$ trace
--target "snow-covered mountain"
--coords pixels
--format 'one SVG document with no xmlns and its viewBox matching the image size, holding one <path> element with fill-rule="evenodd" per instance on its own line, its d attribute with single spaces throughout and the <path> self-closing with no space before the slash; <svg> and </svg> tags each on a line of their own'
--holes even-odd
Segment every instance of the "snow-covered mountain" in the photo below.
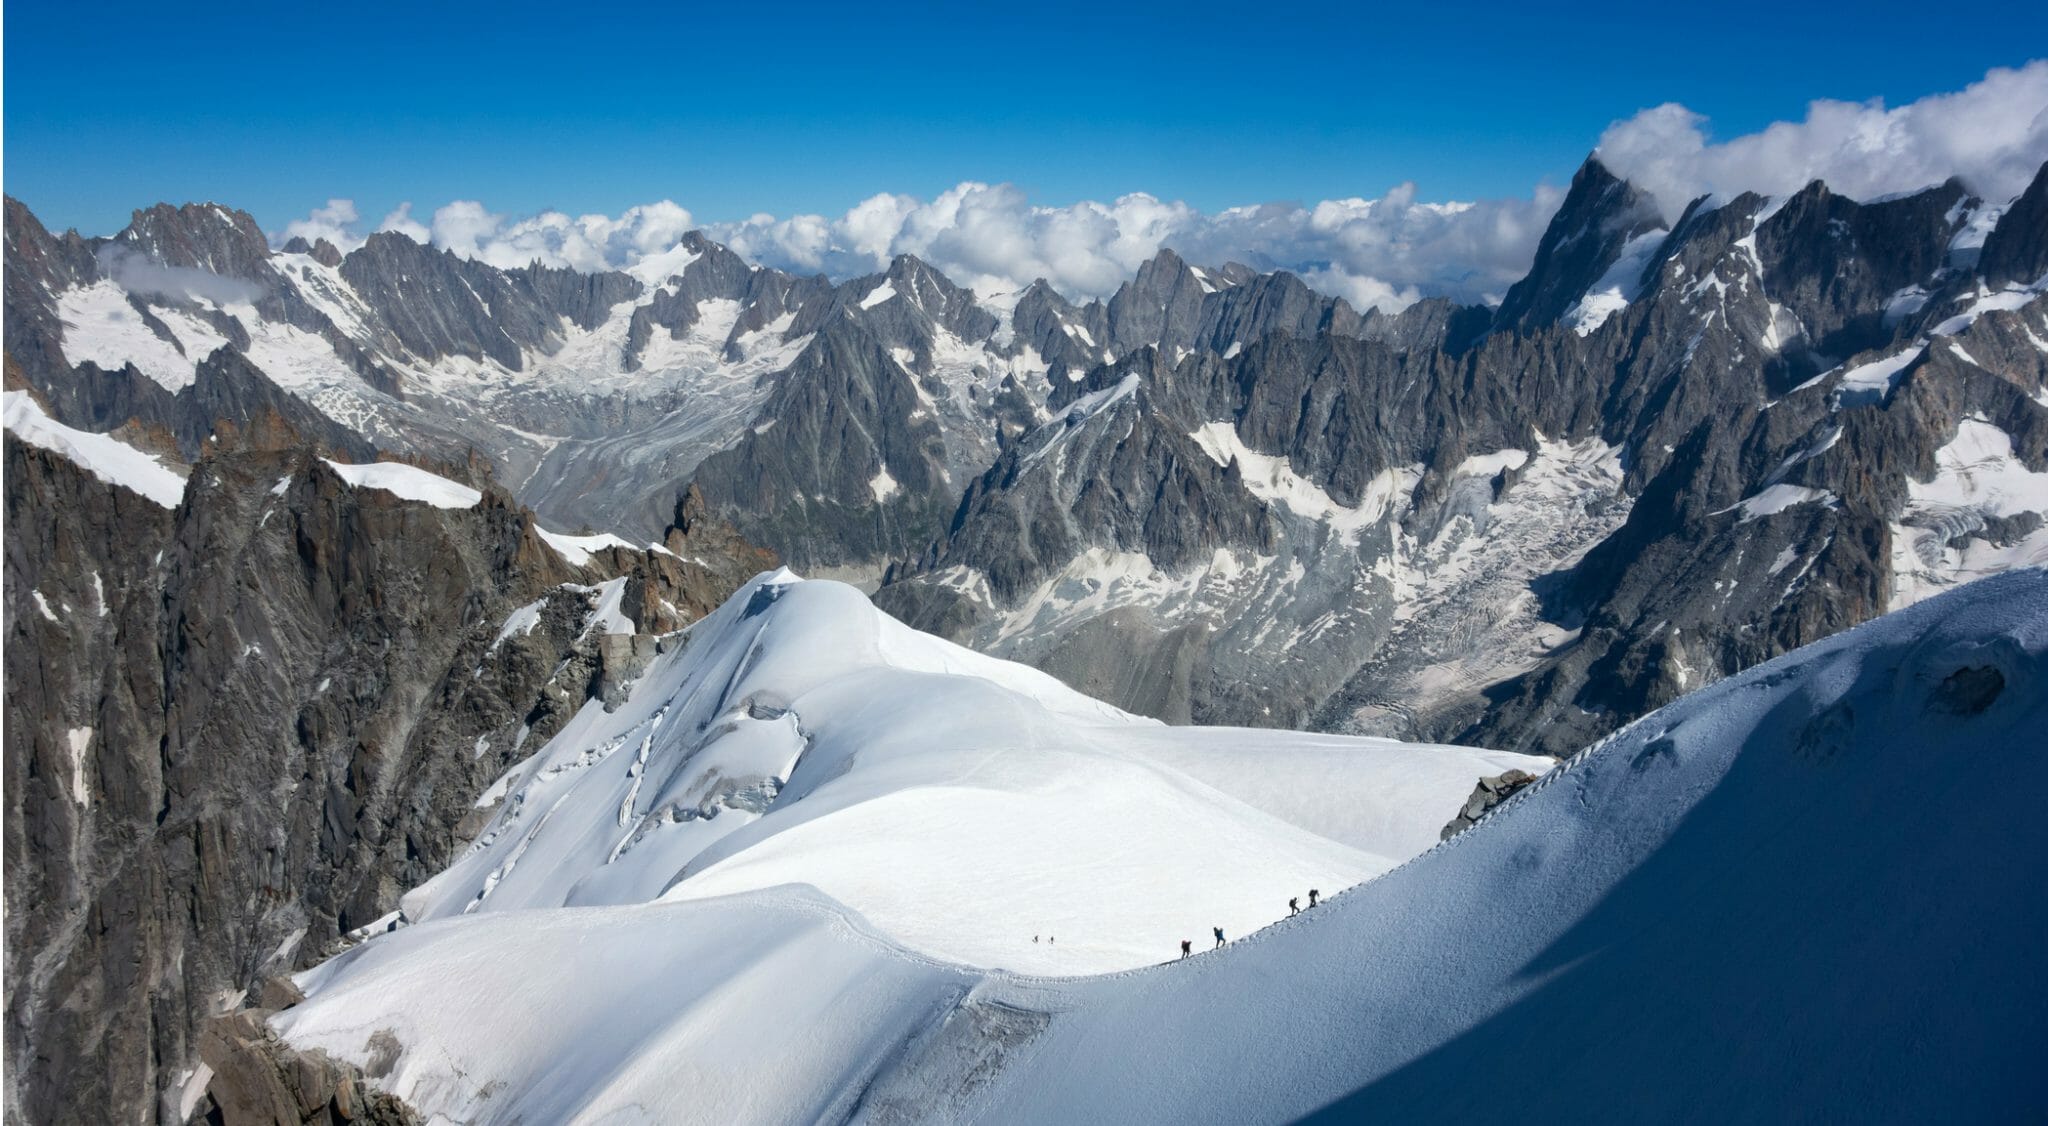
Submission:
<svg viewBox="0 0 2048 1126">
<path fill-rule="evenodd" d="M 1564 752 L 1685 691 L 1965 579 L 2044 558 L 2048 435 L 2048 169 L 2015 201 L 1978 201 L 1956 183 L 1862 204 L 1815 184 L 1787 198 L 1698 199 L 1678 218 L 1594 159 L 1582 167 L 1525 277 L 1494 310 L 1425 300 L 1396 316 L 1359 312 L 1288 274 L 1195 265 L 1166 250 L 1107 301 L 1074 304 L 1041 283 L 1009 295 L 974 295 L 913 256 L 840 284 L 757 268 L 698 234 L 622 273 L 494 268 L 387 232 L 345 256 L 326 245 L 269 246 L 248 216 L 212 205 L 150 208 L 112 240 L 50 234 L 16 201 L 7 205 L 9 355 L 59 423 L 93 433 L 135 423 L 169 432 L 188 461 L 221 421 L 266 416 L 361 461 L 377 449 L 449 461 L 473 448 L 547 524 L 651 538 L 693 482 L 713 512 L 808 573 L 874 585 L 890 613 L 983 651 L 1028 662 L 1117 705 L 1174 720 L 1295 726 Z"/>
<path fill-rule="evenodd" d="M 697 475 L 715 507 L 804 566 L 847 567 L 872 581 L 887 563 L 918 551 L 941 530 L 965 483 L 992 461 L 1001 435 L 1039 422 L 1050 381 L 1078 374 L 1118 353 L 1149 345 L 1184 352 L 1222 334 L 1327 328 L 1356 332 L 1366 319 L 1284 275 L 1262 277 L 1240 267 L 1210 275 L 1165 253 L 1110 302 L 1076 307 L 1042 285 L 981 300 L 914 257 L 900 257 L 883 273 L 838 284 L 755 267 L 697 233 L 628 271 L 589 275 L 538 266 L 505 271 L 385 232 L 348 254 L 297 239 L 273 251 L 249 215 L 212 204 L 148 208 L 112 239 L 50 234 L 19 201 L 7 201 L 9 352 L 67 425 L 102 430 L 134 416 L 203 438 L 221 382 L 266 386 L 305 434 L 442 459 L 474 447 L 545 521 L 584 522 L 639 537 L 658 534 L 680 484 Z M 1242 297 L 1196 316 L 1197 299 L 1243 282 Z"/>
<path fill-rule="evenodd" d="M 840 907 L 785 892 L 830 935 L 871 934 L 878 982 L 911 962 L 979 987 L 991 966 L 1038 974 L 1112 970 L 1276 915 L 1274 885 L 1363 880 L 1427 846 L 1452 816 L 1479 812 L 1471 781 L 1515 761 L 1435 743 L 1570 753 L 1691 690 L 1971 580 L 2048 561 L 2048 168 L 2016 200 L 1978 201 L 1957 183 L 1861 203 L 1814 184 L 1789 196 L 1697 199 L 1679 216 L 1593 159 L 1579 172 L 1526 277 L 1496 309 L 1424 301 L 1395 316 L 1359 312 L 1287 275 L 1158 256 L 1107 302 L 1072 303 L 1042 283 L 1008 295 L 971 294 L 914 257 L 842 282 L 766 271 L 698 235 L 624 273 L 496 268 L 386 233 L 344 256 L 327 244 L 270 245 L 248 215 L 212 205 L 149 208 L 111 240 L 50 234 L 15 200 L 6 203 L 9 1050 L 16 1102 L 35 1120 L 194 1107 L 214 1012 L 384 914 L 495 819 L 494 836 L 413 898 L 401 944 L 510 915 L 758 911 L 776 882 L 815 883 Z M 790 586 L 809 623 L 771 606 L 663 654 L 658 636 L 709 609 L 767 561 L 748 536 L 814 574 L 852 579 L 908 624 L 1054 675 L 1057 683 L 907 634 L 842 587 Z M 1166 730 L 1086 699 L 1161 718 L 1401 736 L 1431 749 L 1318 737 Z M 1030 873 L 1087 865 L 1115 821 L 1145 861 L 1052 891 Z M 985 748 L 982 710 L 1039 740 L 970 768 L 923 732 Z M 723 629 L 800 637 L 824 653 L 769 662 L 704 640 Z M 901 868 L 961 906 L 939 921 L 882 868 Z M 550 754 L 476 807 L 491 781 L 560 728 Z M 1011 1010 L 972 1010 L 985 1027 L 1013 1030 Z"/>
<path fill-rule="evenodd" d="M 982 656 L 910 629 L 880 613 L 853 587 L 778 573 L 758 578 L 671 644 L 615 712 L 592 702 L 542 750 L 507 773 L 485 797 L 504 805 L 463 859 L 403 900 L 403 919 L 424 923 L 473 913 L 714 898 L 795 881 L 815 885 L 926 957 L 1052 973 L 1106 972 L 1156 962 L 1209 925 L 1237 934 L 1284 914 L 1287 898 L 1376 876 L 1434 843 L 1480 777 L 1517 769 L 1539 774 L 1551 760 L 1497 752 L 1246 729 L 1176 729 L 1102 705 L 1036 670 Z"/>
<path fill-rule="evenodd" d="M 696 628 L 615 714 L 581 717 L 506 783 L 507 803 L 471 855 L 408 897 L 409 924 L 300 976 L 309 998 L 273 1019 L 291 1043 L 345 1057 L 422 1111 L 454 1121 L 1340 1121 L 1503 1117 L 1539 1121 L 1789 1118 L 2008 1119 L 2031 1114 L 2031 1066 L 2048 1034 L 2036 948 L 2048 900 L 2016 873 L 2048 846 L 2048 827 L 2001 801 L 2048 724 L 2048 575 L 2030 569 L 1955 591 L 1788 655 L 1662 709 L 1557 768 L 1465 833 L 1403 865 L 1458 770 L 1492 769 L 1502 758 L 1450 748 L 1351 747 L 1302 736 L 1178 731 L 1135 722 L 1036 675 L 902 632 L 843 587 L 765 576 Z M 1368 880 L 1293 918 L 1279 907 L 1308 878 L 1334 894 L 1346 871 Z M 1184 936 L 1201 952 L 1183 963 L 1170 957 Z M 1209 952 L 1212 923 L 1234 941 Z"/>
<path fill-rule="evenodd" d="M 1583 168 L 1542 242 L 1532 273 L 1472 330 L 1451 317 L 1434 340 L 1273 333 L 1223 353 L 1127 355 L 1052 390 L 1050 422 L 1015 441 L 969 490 L 947 535 L 880 590 L 880 604 L 910 623 L 1039 667 L 1122 704 L 1180 720 L 1282 724 L 1566 752 L 1682 693 L 1945 587 L 2048 556 L 2048 260 L 2037 251 L 2048 215 L 2048 167 L 2010 207 L 1986 205 L 1954 183 L 1896 199 L 1858 204 L 1816 182 L 1790 198 L 1698 199 L 1669 230 L 1651 201 L 1593 160 Z"/>
</svg>

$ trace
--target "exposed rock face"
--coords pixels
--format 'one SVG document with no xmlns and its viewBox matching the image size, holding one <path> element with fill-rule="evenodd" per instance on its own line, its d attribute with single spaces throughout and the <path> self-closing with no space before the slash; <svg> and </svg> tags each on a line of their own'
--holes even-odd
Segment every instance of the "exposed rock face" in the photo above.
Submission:
<svg viewBox="0 0 2048 1126">
<path fill-rule="evenodd" d="M 444 865 L 479 815 L 471 809 L 490 781 L 585 703 L 633 674 L 647 644 L 610 637 L 592 616 L 615 573 L 620 612 L 638 633 L 669 631 L 722 601 L 763 559 L 686 497 L 664 554 L 610 549 L 575 567 L 537 536 L 530 516 L 482 478 L 483 501 L 468 510 L 433 507 L 346 482 L 308 451 L 211 442 L 177 510 L 167 510 L 10 434 L 6 442 L 6 847 L 8 1116 L 35 1123 L 180 1120 L 178 1096 L 201 1060 L 207 1022 L 268 976 L 306 963 L 392 909 L 400 892 Z M 362 1090 L 335 1082 L 324 1106 L 354 1108 Z"/>
<path fill-rule="evenodd" d="M 1996 293 L 1950 249 L 1979 205 L 1952 183 L 1905 198 L 1860 205 L 1814 185 L 1780 204 L 1746 195 L 1715 207 L 1696 201 L 1668 234 L 1647 200 L 1590 161 L 1546 237 L 1536 268 L 1480 337 L 1466 315 L 1416 307 L 1411 325 L 1272 334 L 1239 349 L 1104 367 L 1050 389 L 1055 409 L 1136 381 L 1102 417 L 1123 463 L 1080 455 L 1066 415 L 1025 436 L 969 491 L 945 539 L 893 574 L 877 601 L 908 621 L 1043 667 L 1128 706 L 1210 722 L 1302 724 L 1551 752 L 1568 751 L 1686 691 L 1914 599 L 1973 570 L 2047 558 L 2040 489 L 1994 497 L 1971 474 L 2040 473 L 2048 413 L 2048 299 L 2019 289 Z M 1175 535 L 1134 536 L 1130 519 L 1064 516 L 1097 481 L 1174 517 Z M 1180 501 L 1191 447 L 1230 472 L 1205 486 L 1199 509 Z M 1267 521 L 1211 521 L 1235 504 L 1265 509 Z"/>
<path fill-rule="evenodd" d="M 344 1123 L 366 1123 L 370 1126 L 416 1126 L 420 1117 L 394 1097 L 373 1087 L 363 1071 L 317 1051 L 302 1051 L 289 1046 L 263 1022 L 270 1008 L 244 1009 L 210 1021 L 201 1032 L 200 1051 L 203 1066 L 211 1073 L 194 1115 L 196 1120 L 227 1126 L 339 1126 Z"/>
<path fill-rule="evenodd" d="M 1762 280 L 1765 291 L 1795 317 L 1809 348 L 1827 358 L 1844 358 L 1884 344 L 1891 338 L 1891 325 L 1885 322 L 1891 296 L 1927 281 L 1943 270 L 1955 229 L 1955 212 L 1968 196 L 1957 181 L 1901 199 L 1866 205 L 1835 194 L 1816 180 L 1756 225 L 1754 242 L 1759 259 L 1768 264 Z"/>
<path fill-rule="evenodd" d="M 1520 770 L 1510 770 L 1499 775 L 1482 777 L 1476 785 L 1472 794 L 1460 811 L 1443 829 L 1440 839 L 1447 840 L 1469 828 L 1507 798 L 1536 780 L 1535 776 Z"/>
<path fill-rule="evenodd" d="M 1985 240 L 1978 266 L 1986 281 L 1994 287 L 2015 284 L 2033 284 L 2048 276 L 2048 164 L 2044 164 L 2028 188 L 2011 206 Z"/>
<path fill-rule="evenodd" d="M 1654 199 L 1613 175 L 1597 158 L 1589 158 L 1575 175 L 1570 190 L 1541 241 L 1529 275 L 1509 289 L 1492 322 L 1504 330 L 1540 327 L 1557 323 L 1620 259 L 1630 240 L 1665 228 Z"/>
<path fill-rule="evenodd" d="M 526 351 L 559 345 L 561 320 L 589 329 L 601 321 L 612 306 L 639 293 L 640 284 L 624 274 L 583 275 L 544 267 L 503 271 L 416 242 L 401 233 L 379 232 L 341 261 L 339 274 L 376 318 L 370 342 L 390 351 L 428 360 L 450 356 L 492 360 L 515 372 L 524 368 Z"/>
<path fill-rule="evenodd" d="M 50 406 L 52 415 L 83 430 L 108 431 L 130 424 L 161 429 L 172 435 L 182 459 L 196 459 L 224 428 L 269 435 L 268 445 L 287 445 L 308 442 L 355 459 L 371 460 L 376 450 L 370 442 L 269 380 L 241 354 L 224 348 L 198 362 L 192 383 L 172 393 L 131 366 L 115 371 L 102 371 L 92 364 L 82 365 L 71 379 L 38 388 L 40 399 Z"/>
<path fill-rule="evenodd" d="M 694 481 L 751 540 L 784 543 L 783 552 L 798 567 L 850 565 L 906 553 L 941 532 L 948 512 L 943 438 L 910 373 L 864 331 L 829 321 L 762 410 L 772 424 L 753 427 L 733 449 L 713 455 L 698 468 Z"/>
</svg>

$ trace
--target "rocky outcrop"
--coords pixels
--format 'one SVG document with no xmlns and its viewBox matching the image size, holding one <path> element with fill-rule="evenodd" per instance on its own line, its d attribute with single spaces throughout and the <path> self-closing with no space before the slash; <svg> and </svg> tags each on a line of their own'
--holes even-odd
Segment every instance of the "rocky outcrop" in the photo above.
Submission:
<svg viewBox="0 0 2048 1126">
<path fill-rule="evenodd" d="M 159 1095 L 184 1088 L 202 1059 L 206 1024 L 272 975 L 307 963 L 395 908 L 398 894 L 445 864 L 483 814 L 473 807 L 491 781 L 584 705 L 632 676 L 646 642 L 613 643 L 593 614 L 614 581 L 621 611 L 638 634 L 671 631 L 724 599 L 760 557 L 687 498 L 665 553 L 612 550 L 577 567 L 538 537 L 530 515 L 483 477 L 474 508 L 438 508 L 347 483 L 311 451 L 240 442 L 231 433 L 197 461 L 183 503 L 172 511 L 94 477 L 62 456 L 7 438 L 5 820 L 9 1117 L 39 1123 L 182 1119 Z"/>
<path fill-rule="evenodd" d="M 703 461 L 692 479 L 711 510 L 740 529 L 750 541 L 779 544 L 778 552 L 799 568 L 869 565 L 906 554 L 942 532 L 957 495 L 945 469 L 945 444 L 932 410 L 910 372 L 861 327 L 843 318 L 826 322 L 797 362 L 780 376 L 758 422 L 734 446 Z"/>
<path fill-rule="evenodd" d="M 364 1071 L 316 1050 L 295 1049 L 270 1029 L 265 1021 L 271 1008 L 242 1009 L 208 1022 L 202 1031 L 199 1050 L 206 1079 L 190 1118 L 216 1126 L 340 1126 L 347 1122 L 372 1126 L 417 1126 L 421 1118 L 398 1099 L 376 1088 Z"/>
<path fill-rule="evenodd" d="M 8 195 L 4 202 L 5 258 L 5 320 L 6 356 L 25 373 L 68 369 L 61 347 L 62 330 L 55 295 L 96 273 L 92 247 L 73 230 L 54 237 L 20 201 Z"/>
<path fill-rule="evenodd" d="M 1959 207 L 1970 198 L 1959 182 L 1953 180 L 1937 188 L 1898 199 L 1866 204 L 1837 195 L 1819 181 L 1812 182 L 1755 226 L 1754 246 L 1760 261 L 1766 263 L 1762 284 L 1769 297 L 1796 316 L 1807 346 L 1832 362 L 1884 344 L 1891 338 L 1887 317 L 1893 295 L 1933 280 L 1947 262 Z"/>
<path fill-rule="evenodd" d="M 1536 780 L 1536 776 L 1520 770 L 1510 770 L 1498 775 L 1482 777 L 1458 815 L 1445 826 L 1440 835 L 1440 840 L 1446 840 L 1468 829 L 1509 797 Z"/>
<path fill-rule="evenodd" d="M 123 252 L 132 253 L 146 265 L 137 279 L 140 288 L 171 288 L 186 284 L 208 284 L 199 274 L 229 281 L 258 279 L 266 275 L 270 249 L 266 238 L 251 214 L 211 203 L 174 206 L 161 204 L 132 213 L 130 224 L 103 249 L 116 252 L 107 256 L 118 270 L 128 264 Z M 157 274 L 153 271 L 182 271 L 194 271 L 192 275 Z M 174 290 L 172 296 L 189 295 Z"/>
<path fill-rule="evenodd" d="M 640 283 L 620 273 L 585 275 L 542 267 L 502 271 L 442 249 L 425 246 L 402 234 L 380 231 L 341 261 L 339 273 L 374 316 L 369 342 L 384 350 L 429 361 L 450 356 L 493 361 L 514 372 L 524 368 L 528 351 L 550 351 L 560 345 L 563 320 L 593 328 L 616 304 L 640 293 Z"/>
<path fill-rule="evenodd" d="M 2036 284 L 2048 275 L 2048 164 L 2044 164 L 2023 194 L 2015 200 L 1985 240 L 1977 267 L 1991 286 Z"/>
</svg>

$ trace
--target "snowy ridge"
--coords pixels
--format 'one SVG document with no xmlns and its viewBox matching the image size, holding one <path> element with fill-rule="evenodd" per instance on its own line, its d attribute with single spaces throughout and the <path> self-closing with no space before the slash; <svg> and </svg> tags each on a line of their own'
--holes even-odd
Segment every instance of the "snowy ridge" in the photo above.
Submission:
<svg viewBox="0 0 2048 1126">
<path fill-rule="evenodd" d="M 1270 732 L 1170 729 L 1099 704 L 1038 673 L 916 633 L 878 613 L 852 588 L 780 574 L 759 578 L 650 667 L 628 704 L 615 713 L 591 703 L 505 785 L 510 799 L 464 859 L 405 898 L 406 918 L 426 921 L 470 912 L 704 898 L 803 881 L 846 903 L 905 945 L 942 959 L 1051 972 L 1095 972 L 1156 961 L 1173 931 L 1203 919 L 1241 931 L 1275 918 L 1287 887 L 1337 887 L 1369 877 L 1428 846 L 1481 774 L 1546 765 L 1527 756 Z M 1161 916 L 1164 900 L 1183 904 L 1179 924 Z M 1025 942 L 1040 929 L 1066 943 Z"/>
<path fill-rule="evenodd" d="M 847 1096 L 844 1052 L 879 1061 L 930 1017 L 933 990 L 958 998 L 986 965 L 1035 974 L 1097 973 L 1159 962 L 1215 925 L 1235 937 L 1286 915 L 1286 900 L 1364 880 L 1431 846 L 1481 774 L 1546 769 L 1548 760 L 1461 748 L 1267 731 L 1171 728 L 1106 707 L 1037 672 L 951 645 L 896 624 L 843 584 L 800 581 L 786 571 L 758 578 L 656 660 L 617 713 L 592 704 L 496 788 L 504 804 L 466 857 L 404 899 L 407 926 L 305 975 L 316 997 L 282 1022 L 302 1042 L 341 1045 L 365 1006 L 424 1000 L 411 1014 L 380 1013 L 406 1045 L 439 1039 L 449 1018 L 475 1031 L 519 1019 L 492 1004 L 545 995 L 566 1007 L 549 1029 L 605 1042 L 612 1065 L 569 1085 L 512 1080 L 563 1046 L 500 1035 L 494 1056 L 457 1065 L 479 1083 L 450 1082 L 443 1048 L 408 1055 L 390 1082 L 426 1110 L 455 1118 L 594 1113 L 609 1107 L 737 1121 L 807 1118 Z M 742 1082 L 756 1072 L 715 1046 L 750 1028 L 768 1038 L 803 1026 L 842 1050 L 779 1063 L 832 1082 Z M 430 963 L 464 948 L 473 968 L 434 987 Z M 528 1092 L 485 1107 L 477 1100 L 492 1076 Z M 791 993 L 786 982 L 820 973 L 838 984 Z M 503 972 L 531 980 L 518 990 L 485 983 Z M 648 993 L 650 970 L 675 987 Z M 675 1066 L 704 1082 L 675 1085 Z M 593 956 L 555 961 L 578 944 Z M 849 991 L 869 1000 L 832 1008 Z M 459 978 L 462 998 L 440 996 Z"/>
<path fill-rule="evenodd" d="M 549 531 L 536 525 L 535 530 L 539 537 L 567 562 L 574 566 L 587 566 L 595 553 L 616 548 L 631 551 L 643 550 L 674 555 L 667 547 L 659 543 L 649 543 L 643 548 L 613 534 L 571 535 Z"/>
<path fill-rule="evenodd" d="M 132 490 L 164 508 L 176 508 L 183 498 L 186 480 L 160 460 L 108 435 L 80 431 L 52 420 L 25 390 L 4 393 L 5 430 L 24 442 L 60 453 L 105 482 Z"/>
<path fill-rule="evenodd" d="M 357 465 L 323 459 L 331 469 L 353 487 L 379 489 L 404 499 L 447 509 L 464 509 L 473 507 L 482 501 L 482 492 L 411 465 L 394 462 L 380 462 Z"/>
<path fill-rule="evenodd" d="M 1184 964 L 1073 980 L 976 971 L 905 953 L 883 928 L 800 886 L 616 908 L 495 913 L 402 929 L 303 976 L 312 999 L 277 1020 L 291 1040 L 364 1059 L 366 1029 L 391 1028 L 404 1048 L 387 1083 L 422 1109 L 468 1122 L 584 1116 L 772 1121 L 854 1117 L 923 1122 L 1403 1120 L 1479 1115 L 1546 1121 L 1743 1118 L 1768 1104 L 1773 1114 L 1997 1118 L 2019 1115 L 2048 1019 L 2038 1010 L 2035 937 L 2048 921 L 2048 897 L 1984 854 L 2032 857 L 2048 849 L 2048 823 L 2002 817 L 1985 797 L 2031 763 L 2031 737 L 2048 718 L 2048 573 L 2029 569 L 1983 582 L 1796 652 L 1673 704 L 1578 755 L 1467 833 L 1318 908 Z M 1506 1058 L 1524 1081 L 1474 1084 L 1472 1076 Z M 1599 1046 L 1543 1032 L 1601 1029 Z M 1971 956 L 1951 957 L 1963 928 Z"/>
</svg>

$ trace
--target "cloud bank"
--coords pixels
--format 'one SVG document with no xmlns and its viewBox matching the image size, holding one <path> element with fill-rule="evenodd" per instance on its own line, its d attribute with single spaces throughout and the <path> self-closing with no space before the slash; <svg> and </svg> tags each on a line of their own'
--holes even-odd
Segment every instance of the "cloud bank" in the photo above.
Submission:
<svg viewBox="0 0 2048 1126">
<path fill-rule="evenodd" d="M 750 259 L 780 268 L 842 276 L 877 271 L 898 253 L 916 254 L 961 283 L 983 292 L 1013 290 L 1042 277 L 1068 296 L 1106 296 L 1165 246 L 1195 262 L 1217 264 L 1234 259 L 1262 269 L 1288 269 L 1361 305 L 1405 306 L 1425 294 L 1444 293 L 1471 301 L 1498 295 L 1525 270 L 1559 194 L 1543 188 L 1528 199 L 1449 204 L 1416 202 L 1414 184 L 1403 184 L 1380 198 L 1323 201 L 1312 206 L 1278 203 L 1233 208 L 1212 214 L 1144 193 L 1059 207 L 1035 205 L 1014 185 L 968 182 L 925 202 L 908 196 L 875 195 L 836 219 L 810 214 L 780 220 L 767 215 L 706 228 L 708 233 Z"/>
<path fill-rule="evenodd" d="M 1710 194 L 1726 198 L 1747 190 L 1775 196 L 1791 195 L 1816 178 L 1838 193 L 1863 200 L 1910 192 L 1959 176 L 1975 195 L 2000 203 L 2022 192 L 2048 155 L 2048 60 L 2036 60 L 2019 69 L 1995 69 L 1960 92 L 1930 96 L 1890 110 L 1877 100 L 1861 103 L 1826 100 L 1811 102 L 1802 122 L 1778 122 L 1761 131 L 1714 144 L 1707 139 L 1705 118 L 1671 102 L 1612 125 L 1601 137 L 1597 152 L 1612 171 L 1654 194 L 1669 218 L 1675 218 L 1691 199 Z"/>
<path fill-rule="evenodd" d="M 863 200 L 842 214 L 756 215 L 740 221 L 701 223 L 706 234 L 760 265 L 842 278 L 879 271 L 897 254 L 916 254 L 961 283 L 986 293 L 1014 290 L 1042 277 L 1069 297 L 1105 297 L 1164 246 L 1199 264 L 1239 261 L 1264 270 L 1286 269 L 1357 306 L 1396 311 L 1427 295 L 1493 302 L 1526 271 L 1562 189 L 1538 184 L 1525 198 L 1424 202 L 1411 182 L 1377 197 L 1249 205 L 1211 213 L 1143 192 L 1062 206 L 1036 204 L 1014 185 L 964 182 L 930 200 L 885 193 Z M 1996 69 L 1965 89 L 1888 109 L 1880 102 L 1815 101 L 1802 119 L 1723 141 L 1711 140 L 1705 118 L 1677 104 L 1658 105 L 1608 127 L 1596 150 L 1611 169 L 1653 193 L 1671 218 L 1700 194 L 1790 194 L 1818 177 L 1842 194 L 1865 199 L 1915 190 L 1959 175 L 1975 193 L 1999 202 L 2019 194 L 2048 155 L 2048 59 L 2017 69 Z M 511 218 L 469 200 L 435 209 L 428 224 L 414 218 L 407 202 L 377 225 L 504 268 L 539 262 L 589 271 L 626 268 L 671 248 L 696 222 L 684 207 L 665 199 L 612 216 L 551 211 Z M 350 200 L 333 199 L 275 236 L 325 237 L 346 252 L 360 243 L 358 214 Z"/>
</svg>

